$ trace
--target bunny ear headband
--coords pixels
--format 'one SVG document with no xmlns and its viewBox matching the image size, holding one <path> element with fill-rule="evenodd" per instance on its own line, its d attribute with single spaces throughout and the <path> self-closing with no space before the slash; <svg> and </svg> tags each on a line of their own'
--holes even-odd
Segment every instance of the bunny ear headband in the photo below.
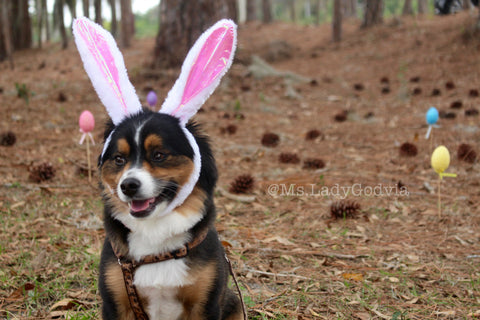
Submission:
<svg viewBox="0 0 480 320">
<path fill-rule="evenodd" d="M 197 181 L 200 173 L 201 163 L 199 148 L 193 136 L 185 127 L 189 119 L 194 116 L 218 85 L 223 76 L 231 66 L 236 46 L 236 25 L 230 20 L 223 19 L 219 21 L 201 35 L 189 52 L 182 66 L 181 73 L 168 95 L 159 112 L 178 118 L 181 126 L 194 152 L 194 170 L 188 182 L 183 187 L 166 210 L 167 213 L 182 203 L 188 197 Z M 76 44 L 86 71 L 99 97 L 116 127 L 126 118 L 142 111 L 141 104 L 133 86 L 129 80 L 123 58 L 111 34 L 100 26 L 87 18 L 82 17 L 75 20 L 73 24 L 73 32 Z M 107 150 L 113 131 L 105 142 L 101 158 Z"/>
</svg>

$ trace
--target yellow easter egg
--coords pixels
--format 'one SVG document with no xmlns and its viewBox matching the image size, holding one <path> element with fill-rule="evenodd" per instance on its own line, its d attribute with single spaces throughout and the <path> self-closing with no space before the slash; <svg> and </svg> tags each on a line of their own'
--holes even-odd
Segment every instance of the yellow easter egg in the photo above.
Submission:
<svg viewBox="0 0 480 320">
<path fill-rule="evenodd" d="M 432 154 L 431 159 L 431 165 L 434 170 L 439 174 L 444 172 L 448 167 L 450 163 L 450 155 L 448 150 L 444 145 L 437 147 Z"/>
</svg>

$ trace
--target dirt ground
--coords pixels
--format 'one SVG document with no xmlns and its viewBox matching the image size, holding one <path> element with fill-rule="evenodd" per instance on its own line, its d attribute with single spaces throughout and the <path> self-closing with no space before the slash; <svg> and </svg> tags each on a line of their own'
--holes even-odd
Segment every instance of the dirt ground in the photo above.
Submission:
<svg viewBox="0 0 480 320">
<path fill-rule="evenodd" d="M 480 35 L 470 32 L 474 19 L 468 12 L 452 16 L 389 20 L 381 27 L 361 31 L 356 21 L 346 21 L 342 43 L 330 43 L 330 26 L 303 26 L 281 23 L 262 25 L 254 23 L 240 27 L 237 59 L 225 79 L 195 118 L 212 139 L 220 175 L 216 200 L 218 211 L 217 226 L 237 274 L 251 319 L 480 319 L 480 168 L 477 160 L 471 163 L 459 159 L 457 149 L 464 142 L 480 153 L 479 103 L 480 75 Z M 0 134 L 10 130 L 17 136 L 14 146 L 0 146 L 0 318 L 5 319 L 48 318 L 97 319 L 99 302 L 96 285 L 98 259 L 104 234 L 101 224 L 102 206 L 95 173 L 91 183 L 86 179 L 86 145 L 79 145 L 78 115 L 86 108 L 96 116 L 92 163 L 101 151 L 101 140 L 107 116 L 87 77 L 72 41 L 65 52 L 57 44 L 16 54 L 14 71 L 4 61 L 0 66 Z M 147 92 L 154 88 L 162 101 L 180 71 L 148 69 L 155 39 L 142 39 L 124 52 L 128 71 L 144 105 Z M 441 215 L 437 208 L 437 175 L 430 166 L 430 155 L 437 145 L 445 145 L 452 155 L 448 171 L 459 176 L 442 180 Z M 225 192 L 235 177 L 250 173 L 256 181 L 253 191 L 238 201 Z M 362 207 L 352 218 L 332 219 L 330 204 L 344 199 Z M 55 170 L 54 178 L 38 183 L 29 179 L 33 166 L 49 161 Z M 425 112 L 433 105 L 443 114 L 430 140 L 426 140 Z M 255 55 L 267 59 L 276 71 L 266 76 L 259 75 Z M 262 146 L 261 139 L 267 131 L 279 135 L 277 147 Z M 400 150 L 405 141 L 415 145 L 419 154 L 402 157 Z M 280 153 L 296 153 L 300 163 L 280 163 Z M 305 159 L 323 159 L 325 168 L 305 168 Z M 308 141 L 305 137 L 310 130 L 318 130 L 321 135 Z M 29 95 L 29 101 L 18 97 L 19 91 Z"/>
</svg>

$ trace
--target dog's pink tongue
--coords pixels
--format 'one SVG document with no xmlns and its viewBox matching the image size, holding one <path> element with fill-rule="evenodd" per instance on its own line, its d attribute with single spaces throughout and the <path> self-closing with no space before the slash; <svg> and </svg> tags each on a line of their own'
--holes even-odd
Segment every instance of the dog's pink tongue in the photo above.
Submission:
<svg viewBox="0 0 480 320">
<path fill-rule="evenodd" d="M 154 198 L 150 198 L 152 199 L 138 200 L 132 200 L 131 205 L 131 210 L 135 212 L 139 212 L 148 209 L 149 205 L 156 199 Z"/>
</svg>

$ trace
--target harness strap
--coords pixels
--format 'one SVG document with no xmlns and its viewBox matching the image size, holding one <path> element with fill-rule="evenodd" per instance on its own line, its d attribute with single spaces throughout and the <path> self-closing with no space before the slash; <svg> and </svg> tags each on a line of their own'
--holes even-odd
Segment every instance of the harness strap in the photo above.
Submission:
<svg viewBox="0 0 480 320">
<path fill-rule="evenodd" d="M 244 302 L 242 294 L 240 289 L 235 275 L 233 269 L 232 265 L 229 259 L 225 253 L 225 258 L 229 267 L 229 270 L 231 275 L 233 279 L 239 296 L 241 303 L 242 311 L 244 320 L 248 320 L 247 315 L 246 307 Z"/>
<path fill-rule="evenodd" d="M 149 318 L 142 306 L 138 293 L 134 284 L 134 276 L 136 268 L 143 265 L 148 264 L 156 263 L 173 259 L 178 259 L 186 257 L 191 249 L 193 249 L 204 241 L 209 231 L 208 228 L 199 233 L 194 239 L 175 251 L 154 255 L 149 255 L 144 257 L 138 261 L 126 258 L 120 251 L 114 242 L 110 241 L 112 248 L 120 266 L 123 274 L 125 286 L 130 305 L 136 320 L 148 320 Z"/>
</svg>

